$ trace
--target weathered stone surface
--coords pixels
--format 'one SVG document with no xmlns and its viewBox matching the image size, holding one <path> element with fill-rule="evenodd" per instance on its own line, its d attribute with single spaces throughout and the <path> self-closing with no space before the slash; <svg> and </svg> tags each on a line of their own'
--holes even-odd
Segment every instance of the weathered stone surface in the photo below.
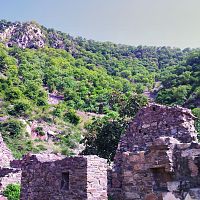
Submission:
<svg viewBox="0 0 200 200">
<path fill-rule="evenodd" d="M 10 166 L 10 161 L 14 159 L 10 150 L 9 150 L 4 142 L 2 137 L 0 133 L 0 166 L 1 168 Z"/>
<path fill-rule="evenodd" d="M 7 147 L 3 140 L 3 139 L 0 133 L 0 194 L 4 188 L 9 184 L 14 183 L 20 183 L 21 177 L 21 170 L 19 164 L 20 162 L 17 161 L 17 165 L 16 163 L 15 166 L 11 166 L 12 161 L 14 163 L 15 161 L 11 152 Z M 4 198 L 2 197 L 1 197 L 2 199 Z"/>
<path fill-rule="evenodd" d="M 156 104 L 152 104 L 140 110 L 135 119 L 130 125 L 128 130 L 122 137 L 118 146 L 114 162 L 112 178 L 109 191 L 114 200 L 137 200 L 141 199 L 146 200 L 171 200 L 200 199 L 199 191 L 200 179 L 200 145 L 197 141 L 197 134 L 194 128 L 194 121 L 195 117 L 191 114 L 190 110 L 179 107 L 169 107 Z"/>
<path fill-rule="evenodd" d="M 185 108 L 177 107 L 169 107 L 156 104 L 150 104 L 150 105 L 141 109 L 137 114 L 134 120 L 130 125 L 125 135 L 122 136 L 119 146 L 118 151 L 119 152 L 131 151 L 132 152 L 140 150 L 146 150 L 148 143 L 152 144 L 155 139 L 162 136 L 166 136 L 175 138 L 182 143 L 189 143 L 193 141 L 197 141 L 197 137 L 196 132 L 194 128 L 194 121 L 195 117 L 192 115 L 191 111 Z"/>
<path fill-rule="evenodd" d="M 28 155 L 24 157 L 22 164 L 22 183 L 21 196 L 20 200 L 48 200 L 52 199 L 62 200 L 66 199 L 73 200 L 107 200 L 107 163 L 105 159 L 100 158 L 96 156 L 89 156 L 67 157 L 59 156 L 48 154 L 40 154 L 38 155 Z"/>
<path fill-rule="evenodd" d="M 0 200 L 7 200 L 7 198 L 3 196 L 0 195 Z"/>
<path fill-rule="evenodd" d="M 45 46 L 46 40 L 45 34 L 43 33 L 42 32 L 38 25 L 37 25 L 34 23 L 29 22 L 25 23 L 21 23 L 17 22 L 19 23 L 14 23 L 1 32 L 0 33 L 0 42 L 2 42 L 6 43 L 6 45 L 10 47 L 15 45 L 21 48 L 41 48 Z"/>
<path fill-rule="evenodd" d="M 150 194 L 148 194 L 146 195 L 144 200 L 158 200 L 158 196 L 156 194 L 152 193 Z"/>
<path fill-rule="evenodd" d="M 180 200 L 180 198 L 176 198 L 174 194 L 171 192 L 164 192 L 163 195 L 163 200 Z"/>
</svg>

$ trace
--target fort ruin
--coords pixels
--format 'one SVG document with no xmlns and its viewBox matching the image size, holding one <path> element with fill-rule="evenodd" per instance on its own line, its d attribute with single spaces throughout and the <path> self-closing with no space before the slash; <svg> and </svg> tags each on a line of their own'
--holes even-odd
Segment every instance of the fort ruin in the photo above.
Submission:
<svg viewBox="0 0 200 200">
<path fill-rule="evenodd" d="M 21 200 L 58 200 L 63 200 L 67 199 L 74 200 L 107 200 L 107 163 L 105 159 L 94 156 L 88 156 L 64 157 L 53 155 L 44 155 L 40 154 L 40 155 L 25 156 L 22 163 L 22 178 L 21 182 L 22 186 L 21 195 Z"/>
<path fill-rule="evenodd" d="M 200 145 L 197 140 L 197 134 L 194 127 L 194 119 L 195 119 L 190 110 L 179 107 L 169 107 L 156 104 L 150 104 L 150 105 L 141 109 L 137 114 L 133 122 L 131 122 L 127 131 L 121 138 L 118 147 L 114 161 L 114 166 L 112 172 L 112 179 L 110 191 L 114 199 L 119 200 L 183 200 L 200 199 Z"/>
<path fill-rule="evenodd" d="M 22 161 L 14 161 L 8 149 L 3 146 L 3 151 L 8 153 L 3 153 L 5 162 L 1 162 L 0 181 L 2 184 L 3 176 L 2 169 L 18 170 L 21 164 L 22 175 L 21 182 L 21 200 L 62 200 L 66 199 L 71 200 L 107 200 L 109 195 L 114 200 L 200 200 L 200 144 L 197 140 L 197 134 L 194 127 L 194 122 L 195 118 L 192 114 L 190 110 L 179 107 L 171 107 L 154 104 L 150 104 L 139 111 L 126 132 L 121 138 L 118 147 L 112 168 L 109 169 L 105 160 L 96 156 L 83 156 L 65 157 L 51 154 L 25 155 Z M 12 163 L 20 163 L 14 168 Z M 19 175 L 20 171 L 18 171 L 14 173 Z M 8 178 L 7 183 L 11 182 Z"/>
</svg>

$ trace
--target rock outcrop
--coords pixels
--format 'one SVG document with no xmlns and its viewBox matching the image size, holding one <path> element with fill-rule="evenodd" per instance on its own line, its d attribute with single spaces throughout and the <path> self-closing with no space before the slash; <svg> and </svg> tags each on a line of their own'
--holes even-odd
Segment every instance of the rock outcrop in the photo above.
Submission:
<svg viewBox="0 0 200 200">
<path fill-rule="evenodd" d="M 15 45 L 21 48 L 41 48 L 45 46 L 46 41 L 46 37 L 45 35 L 37 24 L 29 22 L 25 23 L 24 23 L 16 22 L 18 23 L 13 23 L 8 26 L 2 27 L 1 26 L 0 33 L 0 42 L 1 42 L 5 43 L 8 47 L 15 46 Z"/>
</svg>

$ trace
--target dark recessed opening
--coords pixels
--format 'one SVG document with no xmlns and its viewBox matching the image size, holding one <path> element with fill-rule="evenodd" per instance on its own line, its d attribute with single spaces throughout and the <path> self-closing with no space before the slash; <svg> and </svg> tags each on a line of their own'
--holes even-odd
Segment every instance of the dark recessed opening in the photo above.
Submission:
<svg viewBox="0 0 200 200">
<path fill-rule="evenodd" d="M 8 47 L 12 47 L 12 44 L 10 43 L 8 43 Z"/>
<path fill-rule="evenodd" d="M 140 130 L 137 132 L 141 133 L 143 131 Z"/>
<path fill-rule="evenodd" d="M 166 172 L 164 167 L 160 167 L 162 168 L 155 168 L 151 169 L 153 175 L 154 183 L 153 187 L 154 191 L 166 191 L 168 190 L 167 186 L 167 182 L 173 181 L 172 180 L 172 174 L 171 174 L 168 172 Z"/>
<path fill-rule="evenodd" d="M 63 172 L 62 175 L 61 186 L 61 190 L 63 190 L 68 191 L 69 189 L 69 172 Z"/>
<path fill-rule="evenodd" d="M 144 135 L 146 135 L 148 134 L 144 132 Z"/>
<path fill-rule="evenodd" d="M 156 108 L 155 107 L 152 108 L 154 112 L 155 110 L 156 112 Z"/>
</svg>

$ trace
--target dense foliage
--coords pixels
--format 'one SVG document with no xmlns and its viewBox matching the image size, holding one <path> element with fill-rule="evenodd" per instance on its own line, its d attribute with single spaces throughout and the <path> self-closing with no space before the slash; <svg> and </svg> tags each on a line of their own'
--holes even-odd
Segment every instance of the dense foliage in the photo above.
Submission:
<svg viewBox="0 0 200 200">
<path fill-rule="evenodd" d="M 121 136 L 123 134 L 127 127 L 129 122 L 135 115 L 139 109 L 147 104 L 147 98 L 146 98 L 142 95 L 131 95 L 127 100 L 121 101 L 120 105 L 119 106 L 119 115 L 112 115 L 112 113 L 109 115 L 105 116 L 102 118 L 97 118 L 92 121 L 92 123 L 87 124 L 86 127 L 88 131 L 88 133 L 85 137 L 83 141 L 86 147 L 84 151 L 83 150 L 83 154 L 91 154 L 98 155 L 101 157 L 106 158 L 110 163 L 113 159 Z"/>
<path fill-rule="evenodd" d="M 200 106 L 199 96 L 200 98 L 200 51 L 193 51 L 195 52 L 191 53 L 182 65 L 167 67 L 161 71 L 160 75 L 160 79 L 162 82 L 163 88 L 159 91 L 157 99 L 158 102 L 166 104 L 176 104 L 193 108 Z"/>
<path fill-rule="evenodd" d="M 75 38 L 67 34 L 40 26 L 35 22 L 24 24 L 13 33 L 9 45 L 0 44 L 0 129 L 6 142 L 17 158 L 28 151 L 37 152 L 48 149 L 53 146 L 53 151 L 70 155 L 84 136 L 85 153 L 94 153 L 112 160 L 120 137 L 123 133 L 130 119 L 133 118 L 139 107 L 147 104 L 147 99 L 169 105 L 181 105 L 192 109 L 194 114 L 198 117 L 196 124 L 197 129 L 200 130 L 200 110 L 200 49 L 184 49 L 165 47 L 157 47 L 117 45 L 109 42 L 97 42 L 79 37 Z M 29 44 L 30 49 L 21 49 L 11 42 L 16 42 L 19 36 L 22 37 L 24 31 L 31 27 L 31 23 L 40 28 L 43 36 L 36 39 L 44 39 L 45 48 L 35 48 Z M 82 122 L 84 118 L 77 115 L 77 110 L 88 112 L 105 117 L 92 120 L 87 126 L 87 133 L 85 133 Z M 10 27 L 13 23 L 2 20 L 0 24 L 0 33 Z M 53 97 L 56 103 L 51 103 L 51 95 Z M 48 130 L 54 129 L 53 133 Z M 32 132 L 28 131 L 27 126 Z"/>
</svg>

